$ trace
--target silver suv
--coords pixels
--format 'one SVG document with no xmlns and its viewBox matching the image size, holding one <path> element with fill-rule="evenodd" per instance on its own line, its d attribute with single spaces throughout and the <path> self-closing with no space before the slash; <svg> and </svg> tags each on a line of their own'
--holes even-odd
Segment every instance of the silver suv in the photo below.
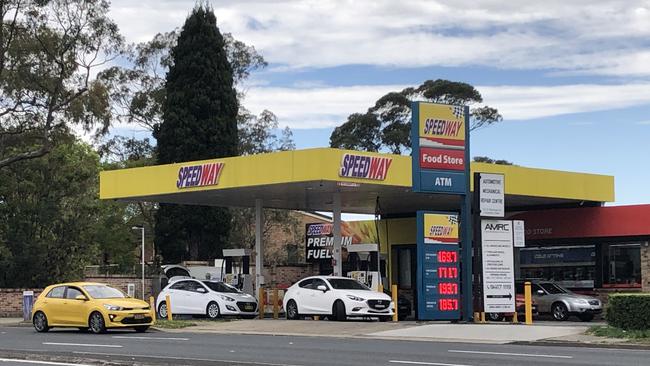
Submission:
<svg viewBox="0 0 650 366">
<path fill-rule="evenodd" d="M 584 295 L 577 294 L 567 289 L 552 281 L 540 280 L 531 280 L 533 300 L 536 302 L 539 314 L 551 314 L 555 320 L 562 321 L 567 320 L 570 315 L 575 315 L 582 321 L 589 322 L 597 315 L 603 312 L 603 304 L 599 299 Z M 523 293 L 523 281 L 517 281 L 517 288 L 521 287 Z"/>
</svg>

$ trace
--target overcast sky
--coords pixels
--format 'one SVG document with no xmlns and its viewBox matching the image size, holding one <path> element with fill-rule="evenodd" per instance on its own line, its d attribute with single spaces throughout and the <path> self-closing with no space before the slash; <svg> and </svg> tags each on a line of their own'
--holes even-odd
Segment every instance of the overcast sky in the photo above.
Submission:
<svg viewBox="0 0 650 366">
<path fill-rule="evenodd" d="M 246 86 L 245 106 L 253 112 L 269 109 L 278 116 L 281 125 L 292 127 L 298 148 L 327 146 L 332 128 L 342 123 L 350 113 L 365 111 L 381 95 L 432 79 L 443 78 L 473 84 L 483 94 L 485 104 L 496 108 L 504 115 L 504 122 L 472 133 L 471 154 L 504 159 L 525 166 L 615 175 L 617 204 L 649 203 L 650 115 L 650 1 L 563 1 L 547 0 L 538 2 L 500 1 L 360 1 L 322 1 L 212 1 L 220 29 L 257 48 L 270 64 L 268 68 L 252 75 Z M 111 15 L 129 42 L 147 41 L 155 35 L 181 26 L 196 2 L 185 0 L 113 0 Z M 117 133 L 138 135 L 139 131 L 135 127 L 118 129 Z"/>
</svg>

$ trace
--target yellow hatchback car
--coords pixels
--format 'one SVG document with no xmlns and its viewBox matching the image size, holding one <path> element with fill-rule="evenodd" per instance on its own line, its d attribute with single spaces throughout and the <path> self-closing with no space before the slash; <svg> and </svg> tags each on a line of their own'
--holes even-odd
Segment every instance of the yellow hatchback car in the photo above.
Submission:
<svg viewBox="0 0 650 366">
<path fill-rule="evenodd" d="M 103 333 L 108 328 L 133 328 L 139 332 L 145 332 L 153 323 L 153 315 L 148 303 L 139 299 L 130 298 L 121 291 L 106 284 L 85 282 L 77 282 L 73 283 L 65 283 L 48 286 L 38 297 L 33 307 L 32 314 L 33 327 L 39 332 L 46 332 L 53 327 L 74 327 L 83 330 L 89 329 L 94 333 Z"/>
</svg>

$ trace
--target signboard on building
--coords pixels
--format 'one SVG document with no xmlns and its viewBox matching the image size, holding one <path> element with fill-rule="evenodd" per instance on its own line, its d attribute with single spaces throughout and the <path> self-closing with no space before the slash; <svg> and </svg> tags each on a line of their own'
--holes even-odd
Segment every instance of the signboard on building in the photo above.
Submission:
<svg viewBox="0 0 650 366">
<path fill-rule="evenodd" d="M 305 239 L 305 258 L 307 262 L 331 261 L 333 254 L 333 246 L 334 242 L 333 233 L 333 223 L 310 223 L 305 226 L 306 241 Z M 368 220 L 366 221 L 361 221 L 341 222 L 342 247 L 344 248 L 350 245 L 366 243 L 378 243 L 377 232 L 374 220 Z"/>
<path fill-rule="evenodd" d="M 214 163 L 209 163 L 187 166 L 180 166 L 178 173 L 178 177 L 176 183 L 177 188 L 180 189 L 205 186 L 218 185 L 220 176 L 223 170 L 225 163 L 221 162 L 212 162 Z"/>
<path fill-rule="evenodd" d="M 504 178 L 504 174 L 497 174 L 479 173 L 479 202 L 480 216 L 485 217 L 494 217 L 501 218 L 505 216 Z"/>
<path fill-rule="evenodd" d="M 438 193 L 466 194 L 467 187 L 466 176 L 468 170 L 467 143 L 469 116 L 469 107 L 421 102 L 415 102 L 412 106 L 412 129 L 411 134 L 413 155 L 413 190 L 417 192 Z"/>
<path fill-rule="evenodd" d="M 371 156 L 356 154 L 349 154 L 347 153 L 343 155 L 339 172 L 339 177 L 352 178 L 356 178 L 372 180 L 378 180 L 382 181 L 386 179 L 390 167 L 392 163 L 392 158 L 387 157 Z"/>
<path fill-rule="evenodd" d="M 419 211 L 417 215 L 418 237 L 418 262 L 418 276 L 421 286 L 418 290 L 418 319 L 460 320 L 460 263 L 458 221 L 458 214 L 445 214 Z"/>
<path fill-rule="evenodd" d="M 515 312 L 515 299 L 516 295 L 514 283 L 513 238 L 512 222 L 507 220 L 481 220 L 481 231 L 483 282 L 483 291 L 484 311 L 490 313 L 511 313 Z"/>
</svg>

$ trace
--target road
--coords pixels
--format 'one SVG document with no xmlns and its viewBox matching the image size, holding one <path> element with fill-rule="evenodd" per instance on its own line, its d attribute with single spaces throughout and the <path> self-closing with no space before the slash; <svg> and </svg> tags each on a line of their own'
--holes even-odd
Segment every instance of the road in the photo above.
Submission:
<svg viewBox="0 0 650 366">
<path fill-rule="evenodd" d="M 386 365 L 394 366 L 407 365 L 453 366 L 511 366 L 589 365 L 649 365 L 650 351 L 569 347 L 477 344 L 438 342 L 385 340 L 357 338 L 239 335 L 150 332 L 141 334 L 130 331 L 119 332 L 113 331 L 103 335 L 97 335 L 65 330 L 40 334 L 27 327 L 0 327 L 0 366 L 40 364 L 57 365 L 46 361 L 55 361 L 70 364 L 101 364 L 96 360 L 113 361 L 120 364 L 159 365 L 233 365 L 260 366 L 319 365 L 371 366 Z M 19 358 L 33 360 L 26 362 Z"/>
</svg>

